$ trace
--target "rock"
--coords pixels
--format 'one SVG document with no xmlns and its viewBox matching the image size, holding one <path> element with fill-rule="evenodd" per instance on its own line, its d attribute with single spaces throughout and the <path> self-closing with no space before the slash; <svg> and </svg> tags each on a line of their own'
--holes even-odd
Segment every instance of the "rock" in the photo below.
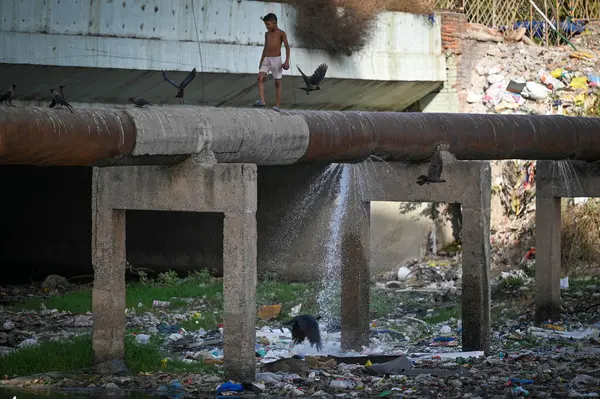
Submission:
<svg viewBox="0 0 600 399">
<path fill-rule="evenodd" d="M 456 379 L 454 379 L 450 381 L 450 385 L 455 388 L 460 388 L 464 385 L 463 384 L 460 380 Z"/>
<path fill-rule="evenodd" d="M 469 104 L 480 102 L 482 98 L 482 96 L 477 94 L 472 91 L 469 90 L 468 93 L 466 100 Z"/>
<path fill-rule="evenodd" d="M 38 341 L 37 340 L 32 338 L 29 338 L 24 340 L 18 345 L 21 349 L 22 348 L 30 347 L 38 345 Z"/>
<path fill-rule="evenodd" d="M 289 358 L 284 358 L 273 362 L 267 363 L 262 366 L 262 371 L 275 373 L 279 372 L 294 373 L 305 376 L 307 375 L 309 370 L 308 365 L 303 359 Z"/>
<path fill-rule="evenodd" d="M 11 320 L 7 320 L 3 323 L 2 328 L 2 330 L 0 330 L 1 331 L 11 331 L 15 328 L 15 324 Z"/>
<path fill-rule="evenodd" d="M 99 364 L 94 367 L 96 371 L 103 375 L 120 375 L 130 373 L 127 367 L 122 361 L 118 360 L 110 360 L 112 361 L 107 361 Z"/>
<path fill-rule="evenodd" d="M 515 42 L 521 41 L 525 35 L 526 33 L 526 27 L 522 27 L 515 30 L 508 31 L 504 36 L 505 40 Z"/>
<path fill-rule="evenodd" d="M 104 389 L 110 390 L 111 389 L 120 389 L 120 387 L 116 384 L 112 382 L 110 382 L 104 385 Z"/>
<path fill-rule="evenodd" d="M 47 276 L 44 280 L 41 285 L 42 289 L 48 290 L 52 290 L 65 289 L 69 287 L 68 281 L 64 277 L 52 274 Z"/>
<path fill-rule="evenodd" d="M 395 281 L 390 281 L 386 283 L 385 282 L 385 287 L 389 289 L 397 289 L 402 287 L 402 286 L 399 282 Z"/>
<path fill-rule="evenodd" d="M 277 383 L 281 381 L 283 377 L 279 374 L 277 374 L 270 372 L 262 372 L 256 374 L 255 379 L 256 381 L 261 382 L 273 384 Z"/>
</svg>

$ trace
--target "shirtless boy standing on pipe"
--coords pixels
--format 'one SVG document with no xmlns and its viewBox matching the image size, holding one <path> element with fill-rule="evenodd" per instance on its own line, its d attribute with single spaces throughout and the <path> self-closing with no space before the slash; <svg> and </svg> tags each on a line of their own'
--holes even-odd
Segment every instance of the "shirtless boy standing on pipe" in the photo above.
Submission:
<svg viewBox="0 0 600 399">
<path fill-rule="evenodd" d="M 269 71 L 273 74 L 276 90 L 276 103 L 273 109 L 279 111 L 281 96 L 281 81 L 283 73 L 283 69 L 288 70 L 290 58 L 290 48 L 286 33 L 278 28 L 277 23 L 277 18 L 275 14 L 270 13 L 263 17 L 263 21 L 267 29 L 265 36 L 265 43 L 261 58 L 259 65 L 258 86 L 260 99 L 253 104 L 256 106 L 263 107 L 266 105 L 264 97 L 264 80 Z M 286 61 L 282 65 L 281 54 L 281 45 L 285 44 L 286 54 Z"/>
</svg>

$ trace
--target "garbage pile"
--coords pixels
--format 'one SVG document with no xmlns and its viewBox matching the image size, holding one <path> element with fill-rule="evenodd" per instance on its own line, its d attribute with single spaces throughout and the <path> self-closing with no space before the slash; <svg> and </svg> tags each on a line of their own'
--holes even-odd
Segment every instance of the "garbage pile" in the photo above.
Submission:
<svg viewBox="0 0 600 399">
<path fill-rule="evenodd" d="M 582 116 L 597 116 L 600 112 L 599 88 L 600 84 L 600 53 L 592 50 L 575 51 L 568 46 L 550 47 L 529 46 L 521 42 L 517 43 L 504 42 L 489 44 L 484 56 L 476 65 L 471 75 L 471 85 L 467 92 L 467 108 L 464 112 L 477 113 L 559 115 Z"/>
<path fill-rule="evenodd" d="M 111 390 L 128 389 L 156 390 L 168 396 L 195 397 L 202 393 L 224 395 L 263 394 L 289 396 L 352 397 L 429 397 L 436 393 L 446 397 L 597 397 L 600 384 L 600 341 L 600 283 L 561 281 L 564 311 L 561 321 L 548 321 L 539 326 L 533 324 L 533 304 L 526 298 L 516 302 L 514 292 L 533 293 L 531 276 L 522 271 L 501 273 L 494 283 L 496 290 L 505 290 L 506 296 L 495 295 L 492 305 L 491 353 L 462 351 L 462 324 L 460 314 L 460 255 L 448 255 L 406 262 L 386 281 L 378 281 L 370 294 L 374 304 L 388 296 L 394 305 L 382 316 L 371 321 L 369 346 L 357 351 L 343 351 L 340 346 L 341 335 L 339 323 L 321 323 L 323 347 L 320 351 L 306 342 L 294 346 L 289 329 L 278 320 L 282 308 L 278 305 L 263 306 L 256 311 L 258 319 L 273 319 L 256 331 L 256 381 L 224 381 L 222 375 L 224 325 L 215 323 L 211 329 L 190 327 L 200 311 L 209 311 L 190 301 L 188 308 L 175 310 L 156 305 L 152 310 L 140 307 L 127 308 L 128 341 L 141 346 L 159 342 L 164 363 L 175 361 L 214 366 L 213 373 L 157 371 L 153 373 L 131 374 L 124 364 L 103 364 L 95 368 L 95 374 L 87 378 L 80 374 L 50 373 L 1 381 L 4 386 L 46 386 Z M 73 334 L 90 333 L 90 314 L 72 314 L 55 310 L 21 311 L 0 308 L 0 334 L 5 333 L 13 350 L 49 339 L 71 339 L 63 331 Z M 303 303 L 293 305 L 292 313 L 302 312 Z"/>
</svg>

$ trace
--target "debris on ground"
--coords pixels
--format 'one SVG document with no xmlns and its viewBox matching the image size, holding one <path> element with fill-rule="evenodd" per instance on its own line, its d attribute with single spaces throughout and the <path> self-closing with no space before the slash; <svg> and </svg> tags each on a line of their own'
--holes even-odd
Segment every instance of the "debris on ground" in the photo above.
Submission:
<svg viewBox="0 0 600 399">
<path fill-rule="evenodd" d="M 410 261 L 402 265 L 390 281 L 377 283 L 372 290 L 374 300 L 385 298 L 396 304 L 385 316 L 372 320 L 369 346 L 355 352 L 345 352 L 340 349 L 340 330 L 322 331 L 323 351 L 318 351 L 307 342 L 294 346 L 289 329 L 277 322 L 258 328 L 256 335 L 257 381 L 223 381 L 222 376 L 224 328 L 216 323 L 212 329 L 184 329 L 181 324 L 194 318 L 200 309 L 191 300 L 187 309 L 175 312 L 167 308 L 128 308 L 127 327 L 136 346 L 159 342 L 166 362 L 174 358 L 189 364 L 205 364 L 214 368 L 213 372 L 161 372 L 134 374 L 122 362 L 107 362 L 79 373 L 46 373 L 28 377 L 6 378 L 1 385 L 8 387 L 53 387 L 156 390 L 162 392 L 182 391 L 188 395 L 218 391 L 220 395 L 251 393 L 288 396 L 359 397 L 388 396 L 425 397 L 442 392 L 444 397 L 526 397 L 592 397 L 598 390 L 600 347 L 600 285 L 576 283 L 562 290 L 564 312 L 561 320 L 549 321 L 538 326 L 533 325 L 532 280 L 523 270 L 499 273 L 493 280 L 493 331 L 490 353 L 461 351 L 462 325 L 460 317 L 460 254 Z M 73 314 L 51 310 L 19 310 L 1 307 L 0 344 L 7 353 L 47 340 L 66 340 L 91 331 L 91 314 Z M 280 306 L 262 307 L 266 319 L 268 309 L 282 310 Z M 595 299 L 599 306 L 590 306 Z M 302 304 L 292 306 L 298 310 Z M 2 288 L 3 293 L 12 289 Z"/>
<path fill-rule="evenodd" d="M 589 22 L 584 33 L 572 40 L 580 45 L 578 52 L 567 46 L 543 47 L 522 42 L 494 40 L 494 37 L 503 38 L 498 32 L 495 36 L 487 32 L 487 43 L 478 44 L 487 47 L 478 53 L 481 57 L 471 72 L 470 87 L 466 87 L 466 108 L 462 112 L 477 113 L 558 115 L 585 116 L 598 116 L 600 112 L 600 43 L 597 39 L 600 35 L 600 22 Z"/>
</svg>

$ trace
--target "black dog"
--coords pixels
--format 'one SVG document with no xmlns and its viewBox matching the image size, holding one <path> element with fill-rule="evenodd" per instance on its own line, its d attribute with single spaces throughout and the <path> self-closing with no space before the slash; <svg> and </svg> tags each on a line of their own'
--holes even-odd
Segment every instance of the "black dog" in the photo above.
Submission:
<svg viewBox="0 0 600 399">
<path fill-rule="evenodd" d="M 318 321 L 320 317 L 315 318 L 311 315 L 298 315 L 291 320 L 283 324 L 291 326 L 291 331 L 294 344 L 295 345 L 302 343 L 307 337 L 312 346 L 316 345 L 317 350 L 321 351 L 322 347 Z"/>
</svg>

